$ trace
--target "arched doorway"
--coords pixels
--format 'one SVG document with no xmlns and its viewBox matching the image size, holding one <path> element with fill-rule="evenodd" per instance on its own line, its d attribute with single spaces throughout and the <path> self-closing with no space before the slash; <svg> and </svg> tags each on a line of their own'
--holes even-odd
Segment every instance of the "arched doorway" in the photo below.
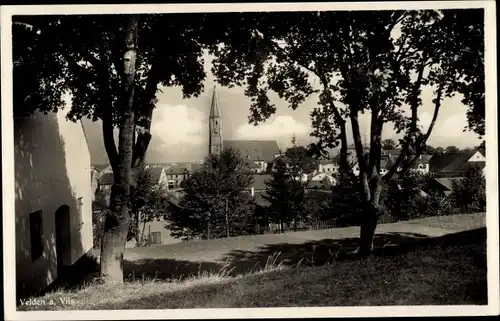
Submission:
<svg viewBox="0 0 500 321">
<path fill-rule="evenodd" d="M 70 258 L 71 254 L 70 233 L 70 207 L 66 205 L 61 205 L 57 210 L 55 214 L 55 225 L 56 245 L 57 267 L 58 277 L 62 276 L 64 266 L 70 263 Z"/>
</svg>

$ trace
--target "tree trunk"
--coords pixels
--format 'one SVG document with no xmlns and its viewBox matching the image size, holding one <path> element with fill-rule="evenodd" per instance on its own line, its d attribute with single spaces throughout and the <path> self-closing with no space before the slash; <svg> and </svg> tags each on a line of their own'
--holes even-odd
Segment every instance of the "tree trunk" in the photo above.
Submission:
<svg viewBox="0 0 500 321">
<path fill-rule="evenodd" d="M 140 247 L 140 212 L 137 212 L 136 215 L 136 246 L 139 247 Z"/>
<path fill-rule="evenodd" d="M 122 117 L 119 129 L 118 150 L 119 159 L 115 170 L 113 168 L 114 176 L 114 182 L 111 193 L 110 211 L 105 220 L 103 241 L 101 247 L 100 276 L 108 282 L 115 283 L 123 283 L 123 257 L 129 224 L 130 218 L 130 195 L 131 191 L 130 184 L 132 173 L 132 168 L 135 122 L 133 106 L 134 96 L 135 61 L 136 53 L 138 20 L 136 16 L 132 16 L 129 21 L 126 32 L 125 43 L 123 80 L 124 88 Z"/>
<path fill-rule="evenodd" d="M 373 249 L 373 244 L 378 217 L 378 211 L 377 207 L 370 203 L 364 205 L 363 208 L 364 210 L 363 217 L 360 223 L 360 233 L 359 254 L 365 256 L 371 253 Z"/>
</svg>

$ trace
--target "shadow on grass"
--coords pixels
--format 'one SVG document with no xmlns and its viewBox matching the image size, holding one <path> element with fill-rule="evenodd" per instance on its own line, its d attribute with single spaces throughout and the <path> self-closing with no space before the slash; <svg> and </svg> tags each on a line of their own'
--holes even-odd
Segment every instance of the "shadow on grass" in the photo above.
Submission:
<svg viewBox="0 0 500 321">
<path fill-rule="evenodd" d="M 198 262 L 169 259 L 146 259 L 134 261 L 124 261 L 124 276 L 127 281 L 134 281 L 153 278 L 161 280 L 179 280 L 187 277 L 206 274 L 217 274 L 225 276 L 234 276 L 267 269 L 272 269 L 280 263 L 287 266 L 311 266 L 324 265 L 333 261 L 356 260 L 362 259 L 351 253 L 357 248 L 358 238 L 347 238 L 345 239 L 326 239 L 298 244 L 274 244 L 266 245 L 254 251 L 235 250 L 227 253 L 223 260 L 216 262 Z M 486 228 L 470 231 L 440 237 L 430 238 L 420 234 L 410 233 L 389 233 L 376 235 L 374 242 L 375 248 L 372 257 L 401 256 L 413 251 L 425 251 L 429 248 L 468 245 L 474 244 L 485 245 L 486 235 Z M 64 277 L 55 282 L 46 292 L 59 288 L 72 289 L 77 288 L 98 276 L 99 268 L 94 257 L 85 256 L 68 270 Z M 473 255 L 478 267 L 486 269 L 486 247 L 482 253 L 464 253 L 464 255 Z M 475 283 L 470 285 L 470 297 L 481 297 L 487 295 L 482 292 L 486 286 Z"/>
<path fill-rule="evenodd" d="M 486 267 L 485 252 L 486 228 L 446 236 L 424 239 L 417 235 L 379 235 L 376 245 L 383 246 L 390 240 L 400 240 L 399 245 L 392 247 L 377 248 L 371 256 L 362 258 L 351 255 L 340 256 L 338 263 L 315 269 L 288 270 L 260 275 L 252 275 L 234 282 L 219 282 L 194 286 L 172 292 L 156 294 L 103 305 L 100 309 L 197 308 L 220 308 L 290 306 L 402 305 L 411 304 L 419 305 L 478 304 L 487 304 Z M 248 262 L 247 269 L 255 261 L 264 262 L 273 250 L 280 250 L 288 264 L 296 262 L 301 257 L 314 254 L 316 264 L 329 259 L 331 250 L 342 246 L 346 251 L 355 248 L 356 239 L 326 240 L 301 244 L 283 244 L 266 246 L 259 252 L 234 251 L 228 254 L 228 258 L 234 258 L 240 269 L 244 269 L 240 262 Z"/>
</svg>

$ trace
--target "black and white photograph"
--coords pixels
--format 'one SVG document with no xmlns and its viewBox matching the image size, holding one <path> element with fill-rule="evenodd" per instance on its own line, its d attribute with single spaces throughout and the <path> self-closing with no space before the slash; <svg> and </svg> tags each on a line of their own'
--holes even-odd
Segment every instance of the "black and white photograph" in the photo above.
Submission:
<svg viewBox="0 0 500 321">
<path fill-rule="evenodd" d="M 491 1 L 402 2 L 157 5 L 45 6 L 2 6 L 2 174 L 5 319 L 30 320 L 262 317 L 498 315 L 499 309 L 498 167 L 495 3 Z"/>
</svg>

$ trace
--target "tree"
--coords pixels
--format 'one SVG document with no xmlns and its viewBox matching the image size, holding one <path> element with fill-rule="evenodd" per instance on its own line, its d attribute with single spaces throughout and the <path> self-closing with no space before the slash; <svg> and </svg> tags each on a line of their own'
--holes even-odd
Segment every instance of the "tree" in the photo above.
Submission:
<svg viewBox="0 0 500 321">
<path fill-rule="evenodd" d="M 205 73 L 203 67 L 202 51 L 203 43 L 214 41 L 214 34 L 205 29 L 203 15 L 197 14 L 168 15 L 71 15 L 13 16 L 14 99 L 15 115 L 24 115 L 34 111 L 51 112 L 64 107 L 63 93 L 71 93 L 71 109 L 67 117 L 74 121 L 86 117 L 95 120 L 101 119 L 105 147 L 114 175 L 109 210 L 106 215 L 101 253 L 101 277 L 112 282 L 123 283 L 122 259 L 130 218 L 130 200 L 134 193 L 138 178 L 144 167 L 144 159 L 151 137 L 150 129 L 158 86 L 181 86 L 185 97 L 198 96 L 202 90 Z M 114 128 L 119 130 L 117 146 L 113 135 Z"/>
<path fill-rule="evenodd" d="M 130 225 L 127 240 L 135 238 L 137 247 L 142 246 L 146 223 L 164 216 L 166 208 L 166 203 L 168 198 L 165 194 L 163 190 L 153 184 L 151 173 L 147 169 L 141 173 L 137 182 L 137 186 L 131 202 L 131 210 L 133 219 Z"/>
<path fill-rule="evenodd" d="M 220 155 L 212 154 L 206 158 L 201 168 L 190 176 L 186 181 L 184 190 L 185 194 L 180 204 L 181 210 L 170 218 L 169 228 L 173 231 L 174 236 L 186 239 L 195 238 L 209 239 L 232 235 L 236 233 L 240 234 L 253 228 L 253 220 L 254 204 L 247 192 L 253 181 L 253 176 L 245 161 L 235 149 L 224 149 Z"/>
<path fill-rule="evenodd" d="M 467 213 L 478 212 L 484 212 L 486 209 L 486 181 L 481 168 L 477 166 L 473 166 L 468 169 L 463 178 L 458 182 L 453 182 L 453 191 L 451 197 L 456 207 Z"/>
<path fill-rule="evenodd" d="M 275 169 L 272 174 L 272 179 L 266 182 L 266 191 L 263 197 L 271 204 L 268 208 L 268 218 L 274 223 L 279 224 L 281 231 L 284 231 L 284 225 L 293 221 L 295 231 L 297 228 L 297 223 L 302 217 L 304 207 L 305 195 L 305 191 L 304 184 L 298 178 L 290 168 L 285 160 L 281 158 L 276 163 Z"/>
<path fill-rule="evenodd" d="M 447 146 L 445 150 L 447 154 L 448 153 L 457 152 L 460 150 L 455 146 Z"/>
<path fill-rule="evenodd" d="M 390 139 L 386 139 L 382 141 L 382 149 L 387 150 L 392 150 L 396 148 L 396 142 L 394 140 Z"/>
<path fill-rule="evenodd" d="M 425 182 L 425 178 L 421 174 L 414 172 L 409 172 L 406 174 L 392 179 L 387 185 L 388 185 L 382 198 L 384 207 L 389 211 L 391 215 L 400 219 L 404 220 L 416 218 L 427 213 L 421 213 L 422 207 L 422 197 L 421 192 Z"/>
<path fill-rule="evenodd" d="M 283 158 L 287 166 L 287 170 L 289 171 L 291 176 L 298 178 L 303 174 L 308 174 L 312 172 L 318 168 L 318 160 L 309 155 L 309 150 L 305 147 L 296 145 L 287 149 Z"/>
<path fill-rule="evenodd" d="M 430 155 L 438 154 L 442 154 L 444 152 L 444 148 L 440 147 L 435 147 L 428 145 L 425 148 L 425 152 Z"/>
<path fill-rule="evenodd" d="M 341 226 L 348 226 L 355 225 L 359 226 L 363 212 L 363 208 L 359 206 L 359 202 L 362 197 L 361 194 L 358 182 L 352 176 L 345 172 L 338 173 L 336 178 L 337 182 L 332 188 L 331 199 L 329 203 L 328 210 L 324 215 L 324 219 L 338 219 Z"/>
<path fill-rule="evenodd" d="M 287 101 L 293 110 L 314 93 L 318 93 L 320 106 L 312 112 L 313 136 L 317 138 L 310 149 L 322 153 L 327 148 L 340 147 L 340 169 L 359 184 L 361 198 L 359 202 L 363 213 L 360 230 L 360 254 L 371 253 L 375 231 L 380 213 L 380 195 L 387 182 L 395 175 L 405 174 L 423 151 L 437 119 L 443 97 L 461 93 L 465 97 L 463 101 L 468 109 L 469 128 L 484 135 L 484 85 L 483 10 L 412 11 L 307 12 L 240 14 L 227 19 L 228 31 L 223 39 L 223 46 L 214 46 L 211 51 L 216 57 L 213 70 L 220 84 L 229 86 L 240 85 L 246 87 L 245 94 L 251 98 L 250 122 L 259 123 L 275 113 L 276 109 L 266 94 L 271 90 Z M 382 177 L 379 173 L 382 129 L 389 124 L 393 125 L 398 133 L 404 133 L 400 142 L 401 152 L 388 173 Z M 424 133 L 418 125 L 418 111 L 422 103 L 421 90 L 425 85 L 435 89 L 433 101 L 434 113 L 428 130 Z M 353 177 L 347 162 L 347 122 L 351 127 L 360 172 L 357 178 Z M 369 154 L 364 152 L 359 121 L 360 113 L 370 113 Z M 322 85 L 320 89 L 313 85 L 315 80 Z"/>
</svg>

